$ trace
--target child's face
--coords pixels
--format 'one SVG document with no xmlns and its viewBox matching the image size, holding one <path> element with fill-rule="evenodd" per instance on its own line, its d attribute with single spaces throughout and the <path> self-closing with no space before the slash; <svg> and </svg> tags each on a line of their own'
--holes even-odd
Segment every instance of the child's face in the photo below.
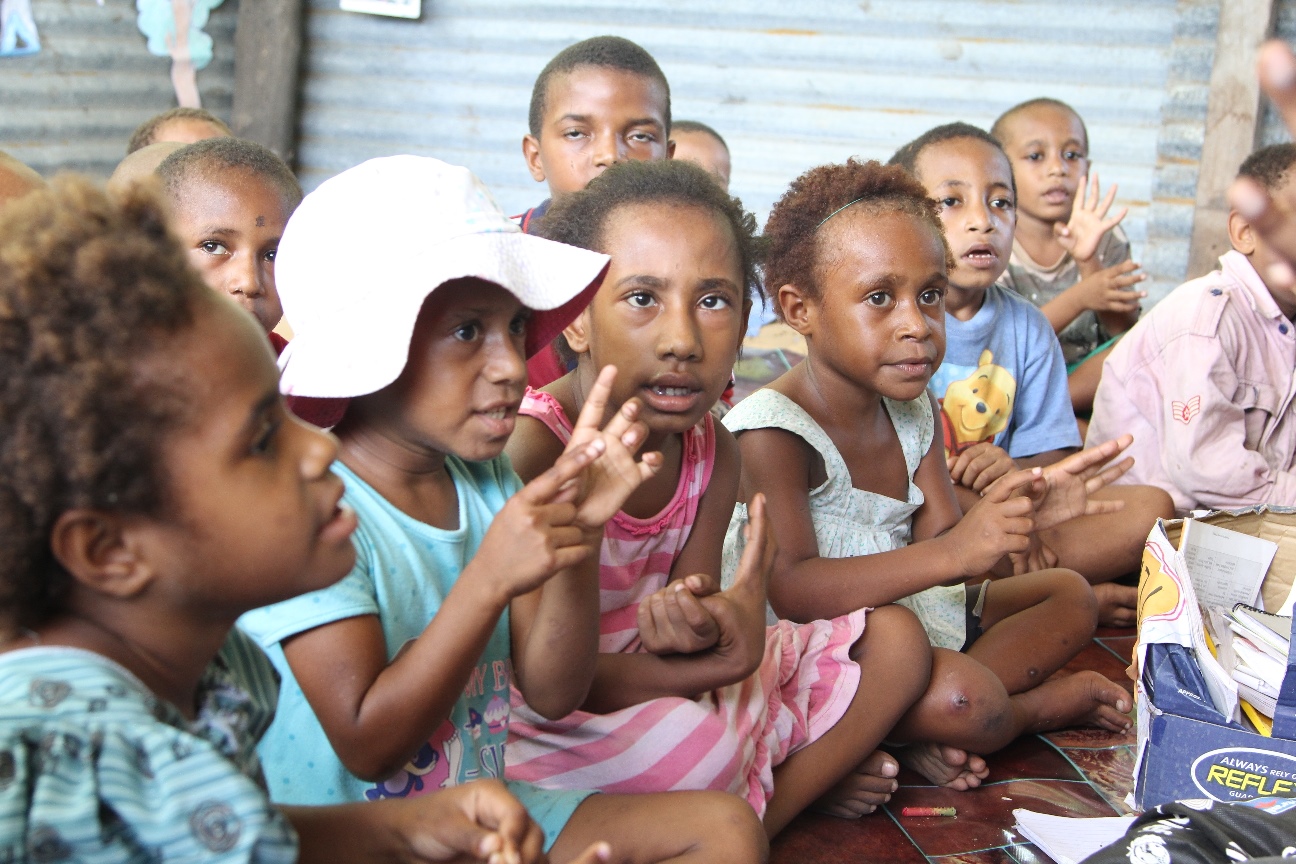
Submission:
<svg viewBox="0 0 1296 864">
<path fill-rule="evenodd" d="M 929 195 L 940 203 L 940 216 L 955 264 L 949 277 L 950 283 L 964 290 L 984 291 L 1005 271 L 1011 255 L 1016 214 L 1012 189 L 1012 174 L 1002 153 L 989 143 L 972 138 L 958 138 L 930 145 L 921 151 L 915 163 L 916 173 Z"/>
<path fill-rule="evenodd" d="M 473 461 L 491 460 L 501 453 L 513 429 L 526 384 L 525 343 L 528 311 L 515 296 L 499 286 L 476 278 L 454 280 L 437 287 L 424 304 L 414 327 L 407 365 L 395 382 L 363 400 L 379 413 L 387 434 L 396 434 L 408 445 Z"/>
<path fill-rule="evenodd" d="M 1230 240 L 1233 248 L 1247 256 L 1252 266 L 1260 277 L 1275 302 L 1286 317 L 1296 320 L 1296 288 L 1278 286 L 1269 274 L 1272 267 L 1284 261 L 1238 211 L 1232 210 L 1229 216 L 1229 228 Z M 1275 190 L 1270 194 L 1275 194 L 1280 190 Z"/>
<path fill-rule="evenodd" d="M 158 587 L 198 614 L 225 617 L 333 584 L 350 570 L 356 557 L 349 538 L 357 525 L 354 513 L 339 506 L 344 484 L 329 469 L 338 451 L 335 438 L 291 416 L 278 392 L 278 375 L 268 342 L 251 321 L 228 304 L 214 299 L 200 302 L 192 329 L 174 339 L 174 346 L 151 361 L 163 376 L 175 375 L 192 412 L 162 447 L 170 496 L 165 517 L 141 529 L 152 562 L 170 581 Z"/>
<path fill-rule="evenodd" d="M 746 305 L 740 258 L 731 229 L 720 216 L 700 207 L 659 204 L 624 205 L 609 216 L 602 232 L 602 250 L 613 257 L 605 280 L 586 312 L 565 332 L 570 345 L 593 370 L 613 364 L 619 370 L 610 404 L 618 405 L 635 395 L 644 403 L 641 418 L 654 434 L 677 434 L 695 425 L 719 398 L 728 382 L 746 324 Z"/>
<path fill-rule="evenodd" d="M 724 189 L 728 190 L 730 181 L 730 154 L 721 142 L 708 133 L 700 131 L 678 131 L 672 133 L 671 137 L 675 147 L 672 158 L 694 162 L 716 177 Z"/>
<path fill-rule="evenodd" d="M 1079 118 L 1071 111 L 1051 105 L 1042 105 L 1019 112 L 1008 120 L 1005 127 L 1004 151 L 1008 154 L 1017 183 L 1019 207 L 1024 216 L 1048 223 L 1069 220 L 1080 178 L 1087 175 L 1089 166 L 1085 133 Z"/>
<path fill-rule="evenodd" d="M 553 76 L 548 85 L 540 137 L 526 135 L 522 146 L 533 179 L 546 182 L 553 197 L 579 191 L 610 165 L 627 160 L 647 161 L 667 158 L 670 154 L 665 123 L 666 94 L 660 83 L 648 77 L 622 70 L 585 65 L 567 73 Z"/>
<path fill-rule="evenodd" d="M 291 212 L 283 196 L 273 183 L 252 172 L 244 170 L 225 170 L 218 179 L 195 173 L 185 184 L 181 194 L 173 200 L 172 225 L 179 235 L 190 261 L 211 289 L 227 295 L 255 316 L 267 333 L 282 319 L 282 309 L 275 285 L 274 264 L 280 239 Z"/>
<path fill-rule="evenodd" d="M 893 399 L 907 401 L 921 396 L 945 351 L 944 298 L 947 284 L 945 250 L 933 227 L 910 215 L 897 212 L 877 213 L 847 211 L 832 218 L 821 230 L 827 231 L 822 247 L 818 298 L 805 300 L 804 320 L 796 320 L 795 326 L 807 336 L 813 356 L 863 388 Z M 784 313 L 790 311 L 783 293 Z"/>
</svg>

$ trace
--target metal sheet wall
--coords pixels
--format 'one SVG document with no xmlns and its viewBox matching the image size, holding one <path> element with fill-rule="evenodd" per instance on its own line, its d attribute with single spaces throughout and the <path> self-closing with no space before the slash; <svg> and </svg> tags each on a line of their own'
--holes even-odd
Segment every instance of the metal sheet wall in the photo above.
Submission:
<svg viewBox="0 0 1296 864">
<path fill-rule="evenodd" d="M 170 78 L 170 60 L 149 54 L 144 36 L 137 30 L 134 0 L 106 0 L 101 7 L 93 0 L 34 0 L 32 6 L 43 49 L 33 56 L 0 58 L 0 147 L 44 174 L 67 168 L 106 177 L 124 154 L 130 134 L 140 122 L 177 104 Z M 228 121 L 233 96 L 234 36 L 238 0 L 227 0 L 211 14 L 206 31 L 214 39 L 214 59 L 197 77 L 204 107 Z"/>
<path fill-rule="evenodd" d="M 1138 252 L 1146 237 L 1169 62 L 1179 4 L 1172 0 L 1090 0 L 1081 7 L 1071 0 L 1002 3 L 991 0 L 879 0 L 857 3 L 817 0 L 788 4 L 742 0 L 668 0 L 647 6 L 625 0 L 425 0 L 422 21 L 408 22 L 340 12 L 336 0 L 309 0 L 299 164 L 307 187 L 369 157 L 400 152 L 422 153 L 469 165 L 494 189 L 503 206 L 517 212 L 546 196 L 530 178 L 519 155 L 533 77 L 556 52 L 577 39 L 612 32 L 640 42 L 658 59 L 672 84 L 674 116 L 710 122 L 728 138 L 734 156 L 733 189 L 760 217 L 801 170 L 854 155 L 884 159 L 904 142 L 935 124 L 960 119 L 987 126 L 1000 111 L 1023 99 L 1047 94 L 1073 103 L 1089 124 L 1093 157 L 1104 183 L 1118 182 L 1121 200 L 1132 208 L 1126 224 Z"/>
</svg>

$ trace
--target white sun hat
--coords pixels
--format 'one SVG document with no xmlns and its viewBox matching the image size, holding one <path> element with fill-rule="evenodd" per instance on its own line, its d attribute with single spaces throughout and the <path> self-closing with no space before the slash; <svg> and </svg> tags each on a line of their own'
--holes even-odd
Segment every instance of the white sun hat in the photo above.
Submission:
<svg viewBox="0 0 1296 864">
<path fill-rule="evenodd" d="M 535 312 L 528 322 L 526 349 L 528 357 L 553 340 L 588 304 L 607 270 L 608 256 L 525 234 L 500 209 L 486 188 L 469 170 L 426 157 L 396 156 L 371 160 L 327 180 L 303 200 L 285 227 L 275 262 L 277 290 L 295 336 L 280 356 L 281 391 L 293 397 L 347 398 L 376 392 L 394 381 L 406 365 L 414 323 L 426 298 L 439 286 L 455 278 L 476 277 L 501 286 Z"/>
</svg>

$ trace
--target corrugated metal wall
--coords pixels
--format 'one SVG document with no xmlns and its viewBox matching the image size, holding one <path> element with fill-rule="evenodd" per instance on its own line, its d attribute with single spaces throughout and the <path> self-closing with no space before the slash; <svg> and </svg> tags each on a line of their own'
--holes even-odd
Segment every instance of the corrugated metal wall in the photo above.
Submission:
<svg viewBox="0 0 1296 864">
<path fill-rule="evenodd" d="M 151 56 L 137 24 L 134 0 L 106 0 L 101 7 L 93 0 L 33 0 L 32 6 L 42 43 L 42 51 L 31 56 L 0 58 L 0 147 L 45 174 L 67 168 L 106 177 L 125 154 L 126 142 L 138 123 L 177 104 L 170 78 L 170 59 Z M 197 77 L 204 107 L 228 121 L 233 95 L 234 31 L 239 0 L 227 0 L 211 14 L 206 31 L 214 39 L 214 59 Z"/>
<path fill-rule="evenodd" d="M 879 0 L 857 3 L 817 0 L 786 4 L 745 0 L 665 0 L 648 7 L 628 0 L 425 0 L 422 21 L 408 22 L 340 12 L 335 0 L 309 0 L 299 164 L 307 187 L 371 156 L 403 152 L 428 154 L 471 166 L 496 192 L 503 206 L 516 212 L 546 197 L 525 171 L 520 149 L 533 77 L 558 50 L 579 39 L 603 33 L 621 34 L 643 45 L 658 59 L 672 84 L 675 117 L 703 119 L 727 136 L 734 154 L 733 189 L 761 217 L 794 177 L 810 166 L 855 155 L 885 159 L 902 143 L 933 125 L 958 118 L 987 126 L 1002 109 L 1027 98 L 1046 94 L 1072 102 L 1089 123 L 1094 162 L 1105 183 L 1119 182 L 1122 201 L 1132 207 L 1126 226 L 1139 252 L 1146 238 L 1168 71 L 1179 5 L 1175 0 L 1089 1 L 1081 9 L 1071 0 L 1002 3 L 991 0 Z"/>
</svg>

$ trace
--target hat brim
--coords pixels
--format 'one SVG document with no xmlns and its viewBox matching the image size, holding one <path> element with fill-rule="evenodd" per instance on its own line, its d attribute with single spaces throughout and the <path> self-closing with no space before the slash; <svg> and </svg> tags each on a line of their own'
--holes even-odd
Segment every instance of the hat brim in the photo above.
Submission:
<svg viewBox="0 0 1296 864">
<path fill-rule="evenodd" d="M 414 278 L 409 274 L 383 274 L 381 264 L 373 268 L 373 279 L 404 279 L 403 285 L 383 284 L 381 302 L 358 286 L 354 301 L 345 308 L 313 313 L 310 328 L 292 340 L 280 357 L 281 391 L 292 397 L 345 398 L 373 393 L 395 381 L 406 365 L 415 321 L 427 297 L 447 281 L 475 277 L 502 287 L 532 311 L 525 347 L 528 358 L 549 343 L 582 312 L 597 291 L 610 261 L 605 255 L 520 233 L 499 232 L 469 235 L 429 247 L 422 259 L 426 264 Z"/>
</svg>

